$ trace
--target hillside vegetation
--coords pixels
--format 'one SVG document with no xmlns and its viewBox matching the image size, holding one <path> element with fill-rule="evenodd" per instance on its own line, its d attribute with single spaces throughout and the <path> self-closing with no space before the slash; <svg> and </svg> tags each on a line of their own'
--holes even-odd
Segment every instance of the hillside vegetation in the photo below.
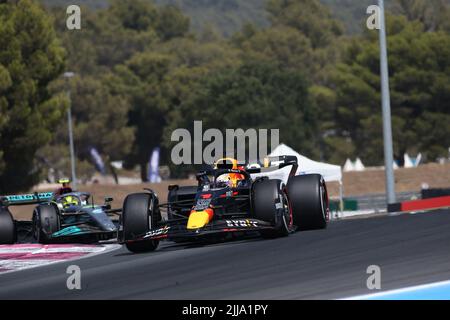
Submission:
<svg viewBox="0 0 450 320">
<path fill-rule="evenodd" d="M 205 30 L 212 30 L 224 36 L 229 36 L 238 31 L 247 23 L 251 23 L 259 27 L 267 27 L 269 24 L 269 18 L 265 9 L 268 0 L 155 0 L 154 2 L 159 5 L 174 5 L 180 8 L 191 20 L 191 29 L 199 34 Z M 378 3 L 376 0 L 319 0 L 324 4 L 328 6 L 333 16 L 340 20 L 343 24 L 347 33 L 353 34 L 362 32 L 366 16 L 366 10 L 369 5 Z M 78 0 L 76 3 L 80 5 L 87 6 L 93 9 L 106 8 L 109 4 L 109 0 Z M 39 0 L 48 6 L 66 6 L 75 2 L 69 0 Z M 388 10 L 399 12 L 403 11 L 395 4 L 396 0 L 386 0 L 386 5 Z M 450 0 L 445 0 L 448 5 Z M 411 3 L 414 1 L 406 0 Z"/>
<path fill-rule="evenodd" d="M 108 172 L 112 171 L 111 161 L 123 160 L 125 169 L 139 168 L 142 180 L 147 181 L 148 164 L 153 148 L 160 147 L 162 164 L 170 166 L 173 179 L 186 177 L 194 167 L 175 165 L 170 156 L 175 142 L 171 138 L 175 129 L 186 128 L 192 135 L 194 120 L 203 120 L 203 132 L 213 127 L 223 133 L 227 128 L 279 129 L 280 140 L 309 158 L 341 164 L 348 158 L 360 157 L 366 166 L 375 166 L 383 164 L 383 149 L 380 92 L 378 32 L 366 30 L 350 36 L 332 9 L 318 0 L 269 0 L 264 10 L 269 24 L 264 28 L 248 24 L 227 38 L 221 37 L 213 28 L 197 34 L 191 31 L 191 19 L 178 7 L 155 4 L 148 0 L 111 0 L 110 6 L 94 9 L 84 6 L 81 30 L 67 30 L 65 10 L 55 7 L 45 9 L 33 0 L 0 0 L 0 194 L 26 190 L 51 175 L 58 177 L 69 176 L 67 110 L 69 101 L 67 93 L 70 89 L 78 177 L 83 181 L 89 181 L 96 169 L 90 153 L 94 147 L 100 154 Z M 391 103 L 395 159 L 402 159 L 405 152 L 413 156 L 421 151 L 424 162 L 432 162 L 441 157 L 447 158 L 450 138 L 450 11 L 445 0 L 395 0 L 392 13 L 387 15 Z M 62 76 L 65 71 L 74 71 L 76 76 L 67 81 Z M 197 2 L 201 13 L 201 4 L 215 6 L 222 2 Z M 233 1 L 223 1 L 230 13 Z"/>
</svg>

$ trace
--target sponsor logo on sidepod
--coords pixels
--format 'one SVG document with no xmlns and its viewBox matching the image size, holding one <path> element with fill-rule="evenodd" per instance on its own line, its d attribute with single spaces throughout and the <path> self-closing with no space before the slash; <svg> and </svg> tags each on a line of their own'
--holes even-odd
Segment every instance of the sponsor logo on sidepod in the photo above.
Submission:
<svg viewBox="0 0 450 320">
<path fill-rule="evenodd" d="M 258 223 L 255 221 L 254 221 L 247 219 L 241 219 L 239 220 L 225 220 L 227 224 L 228 227 L 258 227 Z"/>
</svg>

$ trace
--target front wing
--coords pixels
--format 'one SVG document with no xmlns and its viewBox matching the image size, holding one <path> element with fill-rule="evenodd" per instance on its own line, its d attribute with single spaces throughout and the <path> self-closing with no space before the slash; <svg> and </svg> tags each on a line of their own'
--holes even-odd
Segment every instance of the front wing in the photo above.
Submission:
<svg viewBox="0 0 450 320">
<path fill-rule="evenodd" d="M 270 223 L 256 219 L 236 218 L 231 219 L 216 220 L 211 222 L 205 227 L 197 229 L 187 229 L 185 220 L 178 222 L 172 222 L 170 221 L 163 223 L 156 228 L 151 230 L 144 234 L 136 236 L 134 239 L 127 239 L 119 242 L 123 243 L 153 240 L 161 240 L 190 241 L 204 239 L 211 237 L 230 234 L 231 233 L 244 233 L 267 230 L 273 230 L 273 227 Z"/>
<path fill-rule="evenodd" d="M 67 243 L 76 242 L 97 242 L 97 241 L 113 239 L 117 237 L 117 231 L 103 231 L 96 228 L 92 228 L 88 226 L 69 226 L 71 227 L 62 228 L 61 230 L 50 235 L 51 242 Z"/>
</svg>

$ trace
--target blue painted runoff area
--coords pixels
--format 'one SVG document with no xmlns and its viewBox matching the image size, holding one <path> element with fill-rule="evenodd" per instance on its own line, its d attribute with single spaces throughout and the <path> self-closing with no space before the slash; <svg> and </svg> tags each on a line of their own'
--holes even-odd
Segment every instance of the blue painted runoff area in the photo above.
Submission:
<svg viewBox="0 0 450 320">
<path fill-rule="evenodd" d="M 398 289 L 370 294 L 346 298 L 346 300 L 450 300 L 450 279 L 449 281 L 445 281 Z"/>
</svg>

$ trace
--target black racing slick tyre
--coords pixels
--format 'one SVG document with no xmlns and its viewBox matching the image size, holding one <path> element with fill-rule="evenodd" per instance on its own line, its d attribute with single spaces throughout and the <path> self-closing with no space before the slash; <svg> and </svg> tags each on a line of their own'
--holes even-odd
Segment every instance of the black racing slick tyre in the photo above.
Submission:
<svg viewBox="0 0 450 320">
<path fill-rule="evenodd" d="M 60 218 L 58 210 L 54 205 L 48 204 L 43 204 L 38 206 L 35 210 L 33 214 L 32 222 L 33 228 L 33 236 L 38 243 L 46 244 L 52 242 L 51 235 L 60 230 Z"/>
<path fill-rule="evenodd" d="M 137 241 L 132 241 L 137 237 L 141 236 L 156 226 L 160 216 L 157 213 L 156 207 L 158 206 L 156 195 L 149 193 L 137 193 L 128 195 L 124 201 L 122 215 L 123 237 L 126 246 L 129 251 L 136 253 L 150 252 L 156 250 L 159 244 L 159 240 Z"/>
<path fill-rule="evenodd" d="M 288 236 L 291 223 L 288 201 L 283 182 L 279 180 L 263 180 L 255 183 L 253 187 L 253 206 L 254 216 L 256 219 L 271 223 L 273 229 L 260 231 L 262 236 L 268 238 L 284 236 Z"/>
<path fill-rule="evenodd" d="M 326 228 L 329 217 L 328 214 L 328 196 L 324 178 L 319 174 L 308 174 L 291 177 L 288 182 L 287 187 L 288 196 L 292 209 L 293 221 L 299 230 L 307 230 L 322 229 Z"/>
<path fill-rule="evenodd" d="M 16 242 L 17 238 L 15 224 L 13 218 L 11 214 L 7 208 L 0 208 L 0 244 L 12 244 Z"/>
</svg>

